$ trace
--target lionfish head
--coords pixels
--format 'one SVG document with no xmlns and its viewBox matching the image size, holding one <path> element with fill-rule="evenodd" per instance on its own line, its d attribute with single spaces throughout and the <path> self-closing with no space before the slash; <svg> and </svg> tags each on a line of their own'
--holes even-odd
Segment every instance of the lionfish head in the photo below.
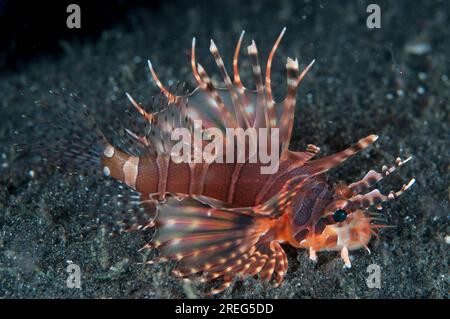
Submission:
<svg viewBox="0 0 450 319">
<path fill-rule="evenodd" d="M 390 192 L 386 195 L 381 193 L 377 188 L 372 189 L 374 185 L 411 159 L 411 156 L 405 160 L 396 159 L 396 164 L 389 168 L 384 165 L 381 173 L 371 170 L 359 181 L 347 185 L 343 183 L 339 183 L 333 187 L 334 194 L 333 199 L 325 208 L 322 216 L 317 222 L 315 226 L 315 237 L 311 236 L 306 240 L 315 241 L 313 240 L 322 242 L 321 249 L 316 250 L 341 250 L 344 248 L 350 250 L 358 249 L 362 247 L 368 249 L 367 245 L 373 235 L 378 236 L 378 232 L 380 228 L 393 227 L 384 223 L 380 213 L 369 210 L 374 207 L 380 211 L 382 208 L 382 203 L 393 200 L 412 186 L 415 180 L 411 179 L 408 183 L 404 184 L 400 190 Z"/>
</svg>

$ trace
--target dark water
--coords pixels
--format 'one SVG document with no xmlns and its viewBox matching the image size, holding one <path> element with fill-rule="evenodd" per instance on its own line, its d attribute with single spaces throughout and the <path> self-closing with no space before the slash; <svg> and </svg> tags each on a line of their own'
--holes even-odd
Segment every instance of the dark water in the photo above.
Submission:
<svg viewBox="0 0 450 319">
<path fill-rule="evenodd" d="M 332 172 L 329 179 L 351 182 L 360 178 L 369 170 L 393 163 L 397 156 L 415 158 L 398 172 L 382 183 L 382 191 L 397 189 L 410 178 L 418 180 L 410 191 L 384 209 L 388 223 L 398 227 L 383 231 L 380 238 L 371 242 L 372 255 L 362 251 L 352 252 L 354 268 L 345 271 L 337 253 L 321 253 L 317 264 L 310 263 L 306 252 L 286 247 L 290 266 L 284 284 L 275 289 L 252 278 L 236 284 L 225 292 L 224 297 L 331 298 L 443 298 L 447 295 L 448 251 L 448 205 L 450 61 L 450 7 L 448 1 L 376 1 L 381 9 L 381 28 L 367 28 L 367 5 L 375 1 L 247 1 L 243 4 L 237 1 L 126 3 L 118 1 L 105 6 L 80 2 L 83 17 L 81 30 L 66 30 L 64 6 L 29 9 L 40 13 L 21 20 L 14 19 L 15 8 L 8 10 L 9 1 L 4 3 L 0 23 L 10 27 L 2 29 L 0 97 L 0 297 L 104 297 L 161 298 L 192 297 L 196 289 L 170 277 L 170 265 L 143 266 L 136 264 L 152 254 L 137 252 L 145 240 L 134 233 L 110 237 L 100 229 L 86 228 L 91 222 L 87 213 L 101 210 L 107 195 L 119 192 L 116 184 L 97 176 L 84 177 L 70 176 L 45 167 L 31 157 L 18 160 L 12 144 L 25 132 L 30 138 L 49 128 L 38 124 L 48 117 L 57 122 L 50 108 L 41 107 L 49 100 L 49 90 L 64 87 L 79 94 L 96 113 L 99 121 L 105 125 L 128 103 L 123 92 L 129 92 L 142 101 L 147 101 L 158 91 L 151 82 L 146 68 L 146 59 L 150 58 L 164 83 L 179 80 L 193 84 L 189 62 L 190 43 L 193 36 L 197 37 L 198 60 L 212 73 L 216 70 L 209 52 L 209 39 L 214 38 L 229 68 L 234 46 L 242 29 L 246 30 L 245 46 L 255 39 L 262 57 L 266 57 L 279 32 L 286 25 L 287 32 L 274 61 L 272 80 L 276 99 L 282 99 L 286 91 L 285 65 L 287 57 L 298 57 L 302 67 L 316 58 L 316 64 L 303 82 L 297 97 L 297 118 L 292 147 L 299 151 L 310 143 L 320 146 L 323 154 L 330 154 L 371 133 L 381 135 L 376 145 Z M 70 261 L 79 265 L 82 273 L 82 289 L 70 289 L 66 287 L 67 267 Z M 371 263 L 381 266 L 381 289 L 369 289 L 366 284 L 367 268 Z M 242 57 L 241 67 L 244 83 L 252 84 L 249 60 Z M 33 115 L 37 121 L 22 118 L 21 114 Z"/>
</svg>

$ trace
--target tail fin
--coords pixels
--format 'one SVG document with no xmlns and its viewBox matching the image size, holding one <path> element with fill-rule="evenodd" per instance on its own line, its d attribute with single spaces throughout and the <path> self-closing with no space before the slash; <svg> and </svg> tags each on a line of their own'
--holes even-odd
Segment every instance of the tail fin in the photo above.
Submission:
<svg viewBox="0 0 450 319">
<path fill-rule="evenodd" d="M 51 169 L 58 168 L 65 172 L 81 175 L 89 175 L 101 173 L 102 154 L 110 144 L 95 120 L 94 115 L 80 97 L 63 89 L 58 92 L 52 90 L 47 99 L 38 102 L 35 108 L 41 108 L 34 116 L 23 115 L 27 130 L 19 131 L 17 139 L 23 144 L 15 144 L 17 156 L 14 162 L 18 165 L 30 165 L 30 161 L 38 169 Z M 112 187 L 99 188 L 93 198 L 86 198 L 86 204 L 95 201 L 93 206 L 86 205 L 82 214 L 87 217 L 83 229 L 87 231 L 94 231 L 101 228 L 112 234 L 141 229 L 145 228 L 154 218 L 155 207 L 151 202 L 144 199 L 140 193 L 123 184 L 118 183 Z M 131 138 L 117 118 L 115 123 L 109 124 L 106 128 L 114 143 L 119 145 L 122 149 L 131 154 L 140 146 L 136 140 Z M 44 165 L 36 165 L 35 159 L 42 159 Z M 111 183 L 117 183 L 113 179 Z"/>
<path fill-rule="evenodd" d="M 40 125 L 40 133 L 31 137 L 28 133 L 23 131 L 21 141 L 25 144 L 16 144 L 16 150 L 19 154 L 19 158 L 26 156 L 40 156 L 45 162 L 73 173 L 100 172 L 100 166 L 101 154 L 108 143 L 105 137 L 97 125 L 92 114 L 87 107 L 77 95 L 64 91 L 60 92 L 50 91 L 51 95 L 55 97 L 55 105 L 54 109 L 48 109 L 45 120 L 40 120 L 30 117 L 34 125 Z"/>
<path fill-rule="evenodd" d="M 162 259 L 179 261 L 173 272 L 176 276 L 188 279 L 192 278 L 204 282 L 219 278 L 224 279 L 222 286 L 211 291 L 212 294 L 217 293 L 228 287 L 236 276 L 246 276 L 260 274 L 263 279 L 270 280 L 275 270 L 275 280 L 277 284 L 281 282 L 287 267 L 287 260 L 282 249 L 272 235 L 268 235 L 278 219 L 270 215 L 260 215 L 251 208 L 231 208 L 225 203 L 203 196 L 186 197 L 168 196 L 166 202 L 159 205 L 155 225 L 156 230 L 154 240 L 148 247 L 156 247 L 159 251 Z"/>
</svg>

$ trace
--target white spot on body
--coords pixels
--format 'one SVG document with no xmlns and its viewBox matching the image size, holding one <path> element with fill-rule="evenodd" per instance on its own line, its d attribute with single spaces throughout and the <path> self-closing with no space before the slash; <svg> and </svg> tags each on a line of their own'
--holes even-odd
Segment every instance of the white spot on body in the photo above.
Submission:
<svg viewBox="0 0 450 319">
<path fill-rule="evenodd" d="M 110 171 L 109 167 L 105 166 L 103 169 L 103 174 L 106 176 L 110 176 Z"/>
<path fill-rule="evenodd" d="M 104 149 L 103 155 L 109 158 L 110 158 L 114 156 L 115 150 L 113 146 L 109 145 Z"/>
<path fill-rule="evenodd" d="M 127 185 L 133 188 L 135 188 L 137 178 L 138 174 L 139 158 L 137 157 L 132 156 L 124 163 L 123 170 L 124 178 Z"/>
</svg>

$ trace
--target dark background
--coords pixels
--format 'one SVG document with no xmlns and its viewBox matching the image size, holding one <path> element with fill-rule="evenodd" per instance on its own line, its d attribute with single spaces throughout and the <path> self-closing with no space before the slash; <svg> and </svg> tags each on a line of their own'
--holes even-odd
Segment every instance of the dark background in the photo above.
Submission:
<svg viewBox="0 0 450 319">
<path fill-rule="evenodd" d="M 101 1 L 90 1 L 86 0 L 74 1 L 63 0 L 59 1 L 19 1 L 0 0 L 0 48 L 1 52 L 0 59 L 2 63 L 1 68 L 14 68 L 23 63 L 42 54 L 51 54 L 56 55 L 62 52 L 58 44 L 61 40 L 70 41 L 81 41 L 85 39 L 94 40 L 105 29 L 123 21 L 128 10 L 139 8 L 146 8 L 150 10 L 156 10 L 160 7 L 161 1 L 149 1 L 139 0 L 129 1 L 123 0 Z M 66 20 L 69 13 L 65 13 L 68 5 L 73 3 L 79 5 L 82 10 L 82 29 L 70 29 L 66 27 Z"/>
<path fill-rule="evenodd" d="M 276 101 L 284 96 L 286 88 L 286 56 L 298 57 L 302 68 L 315 58 L 316 64 L 303 82 L 297 97 L 297 110 L 292 149 L 303 150 L 309 142 L 320 146 L 323 155 L 334 153 L 372 132 L 381 136 L 377 144 L 330 173 L 329 180 L 352 182 L 361 178 L 369 170 L 394 163 L 396 157 L 413 155 L 414 159 L 380 185 L 385 194 L 413 177 L 418 181 L 410 191 L 384 209 L 387 221 L 396 227 L 382 232 L 381 239 L 370 242 L 371 256 L 362 250 L 351 253 L 353 268 L 345 271 L 337 253 L 320 253 L 317 265 L 308 261 L 307 252 L 285 247 L 289 260 L 288 274 L 280 288 L 273 288 L 253 278 L 235 284 L 221 297 L 292 298 L 446 298 L 448 291 L 448 207 L 450 60 L 450 1 L 218 1 L 3 1 L 0 7 L 0 297 L 155 298 L 195 297 L 210 285 L 194 287 L 170 277 L 170 264 L 143 266 L 138 263 L 151 257 L 152 252 L 136 252 L 149 239 L 136 233 L 110 237 L 104 229 L 90 228 L 93 213 L 110 213 L 104 205 L 120 191 L 114 182 L 98 176 L 72 176 L 42 165 L 32 156 L 20 158 L 12 144 L 31 141 L 42 133 L 55 134 L 44 124 L 46 120 L 59 121 L 54 112 L 62 106 L 49 98 L 49 90 L 65 88 L 80 95 L 95 113 L 100 124 L 108 127 L 114 117 L 121 116 L 127 102 L 124 92 L 131 92 L 136 99 L 147 102 L 157 91 L 148 74 L 145 60 L 150 57 L 163 83 L 186 80 L 193 85 L 189 62 L 191 38 L 197 36 L 198 58 L 217 80 L 218 73 L 208 50 L 210 37 L 214 38 L 230 70 L 233 49 L 241 30 L 246 29 L 245 47 L 253 37 L 258 45 L 263 66 L 268 53 L 281 29 L 286 26 L 287 32 L 274 60 L 272 80 Z M 82 29 L 66 29 L 66 5 L 71 2 L 81 5 Z M 66 287 L 68 261 L 79 264 L 82 272 L 82 290 L 73 290 Z M 366 7 L 374 2 L 380 5 L 382 12 L 382 29 L 368 29 Z M 382 272 L 382 289 L 367 289 L 367 266 L 373 263 L 380 265 Z M 241 69 L 244 85 L 253 86 L 248 59 L 242 51 Z"/>
</svg>

